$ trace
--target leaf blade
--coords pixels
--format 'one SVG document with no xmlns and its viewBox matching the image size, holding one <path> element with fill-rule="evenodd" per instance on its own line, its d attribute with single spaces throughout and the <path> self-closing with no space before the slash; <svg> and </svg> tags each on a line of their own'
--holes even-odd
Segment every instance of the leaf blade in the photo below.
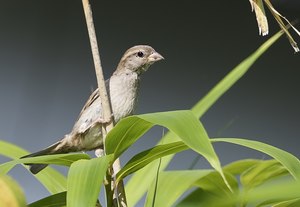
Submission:
<svg viewBox="0 0 300 207">
<path fill-rule="evenodd" d="M 207 95 L 200 100 L 192 109 L 195 115 L 199 118 L 226 92 L 247 72 L 254 63 L 273 43 L 277 41 L 282 34 L 282 32 L 279 32 L 270 38 L 263 44 L 253 53 L 247 58 L 239 64 L 217 84 L 214 88 L 209 91 Z M 158 164 L 155 162 L 147 166 L 134 174 L 131 178 L 127 183 L 125 187 L 128 194 L 127 199 L 129 206 L 134 206 L 142 197 L 145 193 L 151 183 L 154 179 L 156 175 L 155 166 Z M 167 133 L 161 141 L 160 143 L 168 143 L 174 140 L 174 133 Z M 173 156 L 172 155 L 164 157 L 161 162 L 161 170 L 165 169 L 168 164 L 171 160 Z"/>
<path fill-rule="evenodd" d="M 47 168 L 40 172 L 39 174 L 35 175 L 35 178 L 39 180 L 39 181 L 49 192 L 53 194 L 61 192 L 66 190 L 67 186 L 67 181 L 65 176 L 56 170 L 50 167 L 47 167 Z M 6 157 L 8 157 L 12 159 L 17 159 L 27 154 L 29 154 L 29 152 L 16 145 L 13 144 L 2 140 L 0 140 L 0 154 Z M 11 169 L 7 169 L 2 172 L 8 171 L 7 172 Z M 14 167 L 14 163 L 13 165 L 12 163 L 11 168 Z M 28 169 L 28 167 L 24 166 L 24 167 Z"/>
<path fill-rule="evenodd" d="M 111 162 L 113 157 L 112 155 L 96 158 L 89 160 L 79 160 L 73 163 L 70 168 L 68 176 L 68 181 L 67 202 L 67 206 L 77 207 L 88 206 L 95 206 L 96 204 L 98 195 L 105 175 L 110 162 Z"/>
<path fill-rule="evenodd" d="M 297 158 L 293 155 L 285 151 L 270 145 L 261 142 L 250 140 L 234 138 L 215 138 L 210 140 L 212 140 L 212 142 L 225 142 L 239 145 L 243 146 L 260 151 L 272 157 L 282 164 L 290 173 L 296 180 L 300 180 L 300 162 L 298 158 Z"/>
</svg>

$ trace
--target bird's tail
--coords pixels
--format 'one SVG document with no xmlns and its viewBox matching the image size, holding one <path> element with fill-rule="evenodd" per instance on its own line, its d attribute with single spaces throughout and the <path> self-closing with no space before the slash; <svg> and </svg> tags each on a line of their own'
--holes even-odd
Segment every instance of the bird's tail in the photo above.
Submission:
<svg viewBox="0 0 300 207">
<path fill-rule="evenodd" d="M 62 140 L 61 140 L 42 150 L 25 156 L 21 157 L 21 159 L 24 158 L 40 156 L 45 155 L 57 154 L 61 152 L 60 151 L 55 149 L 62 143 Z M 27 164 L 30 166 L 29 170 L 34 174 L 36 174 L 48 166 L 48 164 Z"/>
</svg>

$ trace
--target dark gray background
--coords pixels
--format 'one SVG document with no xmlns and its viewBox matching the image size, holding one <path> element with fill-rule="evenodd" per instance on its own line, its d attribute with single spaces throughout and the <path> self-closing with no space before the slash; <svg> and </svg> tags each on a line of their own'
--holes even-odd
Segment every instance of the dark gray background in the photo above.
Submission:
<svg viewBox="0 0 300 207">
<path fill-rule="evenodd" d="M 199 1 L 197 5 L 191 0 L 182 2 L 166 1 L 99 1 L 92 1 L 96 28 L 100 45 L 103 66 L 106 78 L 112 73 L 124 51 L 131 46 L 138 44 L 148 44 L 152 46 L 165 57 L 165 61 L 155 64 L 144 76 L 139 101 L 138 113 L 143 113 L 190 108 L 235 66 L 263 43 L 268 37 L 259 37 L 255 15 L 251 13 L 249 1 Z M 0 17 L 0 138 L 21 146 L 29 151 L 36 151 L 54 142 L 65 134 L 69 132 L 92 88 L 96 88 L 96 82 L 81 1 L 63 0 L 40 1 L 36 0 L 1 0 Z M 296 55 L 284 36 L 266 53 L 259 60 L 247 74 L 206 113 L 202 120 L 210 136 L 235 137 L 249 138 L 262 141 L 276 146 L 288 151 L 299 157 L 299 127 L 300 121 L 299 74 L 299 55 Z M 11 172 L 25 190 L 29 203 L 49 194 L 26 170 L 19 166 Z M 226 144 L 217 144 L 216 148 L 223 164 L 242 158 L 259 158 L 266 159 L 265 155 L 243 148 Z M 157 127 L 136 144 L 122 159 L 123 163 L 135 153 L 153 146 L 161 137 L 162 129 Z M 279 11 L 291 20 L 299 19 L 300 9 L 299 0 L 272 1 Z M 197 155 L 190 151 L 179 154 L 172 163 L 170 169 L 186 169 Z M 273 34 L 280 29 L 274 19 L 269 14 L 270 33 Z M 196 168 L 210 167 L 202 158 Z M 0 161 L 7 161 L 2 157 Z"/>
</svg>

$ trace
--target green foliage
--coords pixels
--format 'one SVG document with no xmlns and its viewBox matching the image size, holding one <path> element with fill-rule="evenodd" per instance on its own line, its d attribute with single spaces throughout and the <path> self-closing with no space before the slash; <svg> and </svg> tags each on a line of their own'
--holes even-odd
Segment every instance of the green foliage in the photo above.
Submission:
<svg viewBox="0 0 300 207">
<path fill-rule="evenodd" d="M 70 166 L 67 178 L 55 170 L 48 167 L 35 176 L 49 191 L 52 195 L 30 204 L 29 207 L 42 206 L 96 206 L 99 193 L 104 179 L 111 179 L 108 170 L 112 163 L 134 144 L 139 138 L 155 125 L 159 125 L 169 130 L 158 145 L 137 154 L 115 175 L 118 182 L 129 175 L 133 174 L 126 186 L 126 193 L 128 201 L 128 206 L 133 206 L 147 193 L 145 206 L 162 206 L 166 207 L 175 205 L 180 207 L 207 206 L 225 207 L 238 206 L 274 206 L 281 207 L 298 205 L 300 200 L 300 163 L 299 159 L 287 152 L 267 144 L 247 139 L 229 138 L 210 138 L 199 119 L 212 105 L 244 75 L 258 58 L 279 38 L 282 33 L 278 33 L 267 41 L 256 51 L 236 67 L 190 110 L 173 111 L 139 115 L 128 117 L 122 120 L 108 133 L 105 144 L 106 156 L 99 158 L 91 158 L 85 154 L 62 154 L 18 159 L 29 152 L 9 143 L 0 140 L 0 154 L 13 160 L 0 165 L 0 174 L 4 176 L 17 164 L 36 163 L 43 163 Z M 213 146 L 214 142 L 224 142 L 243 146 L 269 155 L 273 159 L 267 160 L 239 160 L 222 167 Z M 166 171 L 165 169 L 175 154 L 184 150 L 192 150 L 205 158 L 213 169 L 184 170 L 180 171 Z M 27 169 L 27 165 L 22 165 Z"/>
<path fill-rule="evenodd" d="M 112 160 L 112 156 L 105 156 L 103 157 L 97 158 L 89 160 L 80 160 L 74 163 L 70 168 L 68 176 L 68 181 L 67 202 L 67 206 L 77 207 L 88 206 L 95 206 L 97 201 L 101 186 L 103 182 L 108 167 Z"/>
<path fill-rule="evenodd" d="M 196 116 L 197 118 L 201 118 L 204 113 L 226 92 L 245 74 L 259 57 L 282 35 L 282 32 L 279 32 L 272 37 L 261 46 L 252 54 L 247 58 L 240 63 L 213 88 L 209 91 L 207 95 L 202 98 L 192 109 L 192 111 Z M 157 163 L 153 162 L 144 168 L 140 171 L 134 174 L 132 178 L 128 182 L 126 186 L 127 197 L 129 206 L 134 206 L 142 197 L 144 195 L 154 179 L 156 175 L 156 169 Z M 172 132 L 168 132 L 162 139 L 160 143 L 169 143 L 174 141 L 174 135 Z M 173 155 L 164 158 L 161 162 L 161 170 L 165 169 L 171 160 Z"/>
</svg>

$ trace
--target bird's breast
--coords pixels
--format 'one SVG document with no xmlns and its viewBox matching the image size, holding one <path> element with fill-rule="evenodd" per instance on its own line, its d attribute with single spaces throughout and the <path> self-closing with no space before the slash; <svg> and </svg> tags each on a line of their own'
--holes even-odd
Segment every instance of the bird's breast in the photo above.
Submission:
<svg viewBox="0 0 300 207">
<path fill-rule="evenodd" d="M 139 87 L 139 78 L 137 74 L 135 73 L 130 73 L 126 74 L 123 74 L 115 75 L 110 78 L 110 82 L 109 86 L 111 103 L 112 105 L 112 109 L 114 116 L 116 122 L 117 122 L 121 119 L 132 114 L 136 106 L 138 89 Z"/>
</svg>

